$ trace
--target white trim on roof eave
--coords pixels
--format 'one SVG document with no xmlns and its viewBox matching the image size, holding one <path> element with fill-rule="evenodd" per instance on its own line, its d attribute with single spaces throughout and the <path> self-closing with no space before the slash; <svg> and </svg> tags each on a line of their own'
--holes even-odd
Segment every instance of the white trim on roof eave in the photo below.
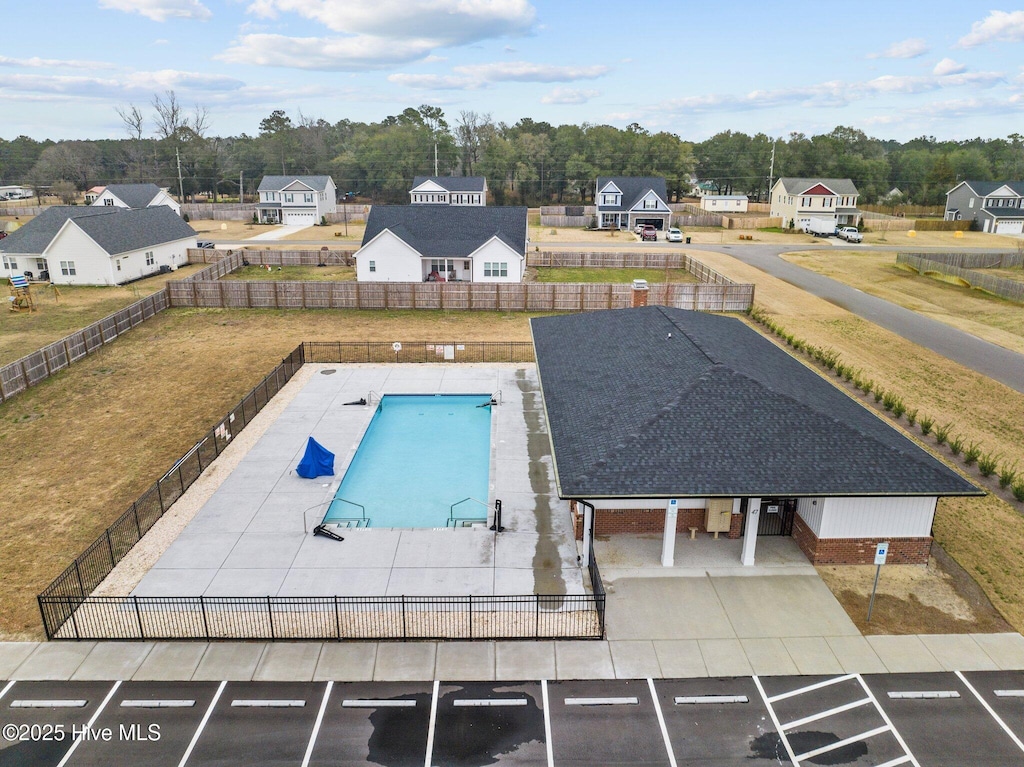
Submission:
<svg viewBox="0 0 1024 767">
<path fill-rule="evenodd" d="M 386 234 L 406 247 L 420 258 L 429 258 L 429 256 L 425 256 L 412 245 L 406 241 L 389 228 L 384 228 L 369 241 L 362 245 L 353 254 L 353 258 L 357 259 L 360 252 L 374 243 L 381 237 Z"/>
<path fill-rule="evenodd" d="M 525 258 L 525 253 L 519 253 L 509 245 L 496 234 L 482 243 L 465 257 L 451 257 L 454 258 L 468 258 L 473 259 L 479 251 L 495 240 L 514 255 L 521 259 Z"/>
<path fill-rule="evenodd" d="M 623 194 L 621 190 L 612 180 L 609 180 L 604 187 L 598 189 L 598 194 L 604 194 L 609 187 L 613 188 L 617 194 L 621 195 Z"/>
<path fill-rule="evenodd" d="M 100 251 L 107 254 L 108 257 L 112 255 L 87 232 L 75 223 L 75 219 L 69 217 L 53 236 L 47 246 L 38 256 L 49 259 L 49 253 L 52 246 L 58 239 L 68 226 L 69 224 L 73 224 L 89 241 L 93 242 Z"/>
</svg>

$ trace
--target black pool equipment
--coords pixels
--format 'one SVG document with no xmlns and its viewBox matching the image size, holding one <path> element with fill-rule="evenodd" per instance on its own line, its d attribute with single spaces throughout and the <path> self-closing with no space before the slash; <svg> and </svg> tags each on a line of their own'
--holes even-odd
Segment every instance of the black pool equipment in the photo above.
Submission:
<svg viewBox="0 0 1024 767">
<path fill-rule="evenodd" d="M 344 538 L 332 530 L 328 528 L 323 523 L 313 528 L 313 536 L 323 536 L 338 541 L 344 541 Z"/>
<path fill-rule="evenodd" d="M 367 404 L 367 400 L 365 398 L 361 398 L 358 400 L 344 403 L 345 406 L 354 405 L 364 406 Z"/>
</svg>

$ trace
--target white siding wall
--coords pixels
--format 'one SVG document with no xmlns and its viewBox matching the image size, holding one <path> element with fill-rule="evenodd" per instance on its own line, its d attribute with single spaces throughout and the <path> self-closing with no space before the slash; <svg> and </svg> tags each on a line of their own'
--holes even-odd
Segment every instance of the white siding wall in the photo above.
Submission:
<svg viewBox="0 0 1024 767">
<path fill-rule="evenodd" d="M 822 513 L 824 508 L 823 499 L 799 498 L 797 504 L 797 512 L 814 534 L 820 538 L 820 533 L 822 517 Z"/>
<path fill-rule="evenodd" d="M 595 508 L 611 510 L 618 509 L 663 509 L 667 507 L 668 499 L 662 498 L 631 498 L 627 499 L 607 499 L 591 501 Z M 679 498 L 679 509 L 706 509 L 706 498 Z"/>
<path fill-rule="evenodd" d="M 112 274 L 117 284 L 158 273 L 161 266 L 169 266 L 176 268 L 187 263 L 187 248 L 196 248 L 196 238 L 192 238 L 153 246 L 108 258 L 112 266 Z M 146 263 L 146 252 L 153 252 L 154 262 L 151 266 Z M 118 259 L 121 263 L 121 271 L 116 270 Z"/>
<path fill-rule="evenodd" d="M 176 214 L 181 215 L 180 207 L 179 203 L 172 198 L 169 194 L 161 190 L 149 207 L 161 205 L 169 207 L 174 210 Z"/>
<path fill-rule="evenodd" d="M 52 284 L 71 285 L 110 285 L 115 284 L 110 257 L 102 248 L 71 221 L 67 221 L 44 254 L 49 266 L 50 277 Z M 60 261 L 73 261 L 76 275 L 63 275 Z"/>
<path fill-rule="evenodd" d="M 875 538 L 884 536 L 903 537 L 930 536 L 936 503 L 936 497 L 861 497 L 857 498 L 828 498 L 817 505 L 823 506 L 820 531 L 816 533 L 819 538 Z"/>
<path fill-rule="evenodd" d="M 363 282 L 419 282 L 423 280 L 420 254 L 389 231 L 384 231 L 356 253 L 357 280 Z M 375 263 L 376 271 L 370 272 L 370 260 Z"/>
<path fill-rule="evenodd" d="M 524 268 L 525 256 L 521 253 L 513 252 L 503 241 L 492 239 L 472 254 L 472 282 L 521 282 Z M 508 263 L 508 269 L 507 276 L 503 277 L 485 276 L 485 266 L 487 262 L 494 263 Z"/>
<path fill-rule="evenodd" d="M 114 207 L 128 208 L 128 206 L 115 196 L 108 190 L 104 190 L 104 192 L 100 194 L 92 205 L 101 207 L 111 204 L 106 201 L 111 200 Z"/>
</svg>

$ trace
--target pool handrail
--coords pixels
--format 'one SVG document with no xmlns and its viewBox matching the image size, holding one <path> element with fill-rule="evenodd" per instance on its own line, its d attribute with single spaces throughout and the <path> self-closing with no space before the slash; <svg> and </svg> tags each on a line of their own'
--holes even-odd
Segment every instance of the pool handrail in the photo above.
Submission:
<svg viewBox="0 0 1024 767">
<path fill-rule="evenodd" d="M 363 505 L 349 500 L 339 496 L 337 496 L 330 501 L 331 504 L 337 501 L 341 501 L 357 507 L 361 510 L 361 517 L 334 517 L 329 521 L 333 523 L 339 522 L 356 521 L 363 521 L 369 524 L 369 520 L 366 516 L 366 511 Z"/>
<path fill-rule="evenodd" d="M 486 523 L 490 507 L 487 503 L 478 499 L 471 497 L 466 497 L 454 503 L 450 507 L 450 514 L 446 526 L 454 526 L 452 523 L 459 521 L 482 521 Z M 487 511 L 483 517 L 455 517 L 454 512 L 455 507 L 467 501 L 472 501 L 483 506 Z"/>
</svg>

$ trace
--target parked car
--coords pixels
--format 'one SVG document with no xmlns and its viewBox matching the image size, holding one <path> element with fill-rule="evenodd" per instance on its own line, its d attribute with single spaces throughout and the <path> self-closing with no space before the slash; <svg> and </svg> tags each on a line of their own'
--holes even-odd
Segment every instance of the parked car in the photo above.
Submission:
<svg viewBox="0 0 1024 767">
<path fill-rule="evenodd" d="M 657 241 L 657 229 L 652 225 L 645 225 L 642 230 L 641 235 L 641 241 Z"/>
<path fill-rule="evenodd" d="M 681 243 L 683 240 L 683 236 L 682 231 L 675 227 L 669 228 L 665 239 L 669 242 L 674 242 Z"/>
<path fill-rule="evenodd" d="M 639 223 L 635 225 L 634 230 L 633 230 L 635 234 L 640 235 L 642 234 L 645 225 Z"/>
<path fill-rule="evenodd" d="M 863 241 L 863 236 L 856 227 L 847 226 L 845 227 L 841 227 L 836 231 L 836 236 L 848 242 L 859 243 Z"/>
<path fill-rule="evenodd" d="M 210 241 L 200 240 L 197 243 L 196 247 L 202 249 L 213 249 L 216 247 L 214 242 Z"/>
</svg>

